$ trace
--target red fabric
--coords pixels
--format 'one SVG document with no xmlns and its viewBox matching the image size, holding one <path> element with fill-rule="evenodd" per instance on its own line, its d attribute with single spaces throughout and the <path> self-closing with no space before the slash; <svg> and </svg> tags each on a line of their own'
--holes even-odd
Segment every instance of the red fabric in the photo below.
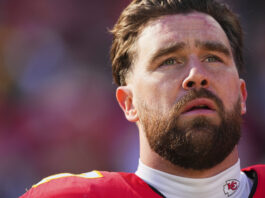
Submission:
<svg viewBox="0 0 265 198">
<path fill-rule="evenodd" d="M 265 196 L 265 165 L 256 165 L 252 166 L 242 169 L 242 171 L 246 172 L 246 173 L 251 171 L 255 171 L 257 174 L 257 187 L 255 193 L 253 194 L 253 198 L 264 198 Z"/>
<path fill-rule="evenodd" d="M 103 172 L 99 172 L 104 176 L 99 178 L 84 178 L 76 176 L 70 176 L 54 179 L 30 189 L 30 190 L 19 198 L 81 198 L 107 198 L 144 198 L 148 197 L 157 198 L 161 198 L 158 194 L 153 191 L 146 183 L 137 176 L 135 174 L 129 173 Z"/>
<path fill-rule="evenodd" d="M 109 172 L 102 171 L 101 173 L 104 177 L 94 178 L 85 178 L 77 176 L 68 176 L 50 180 L 31 189 L 19 198 L 89 198 L 101 198 L 105 197 L 112 198 L 144 198 L 148 197 L 153 198 L 162 198 L 158 194 L 151 189 L 145 182 L 133 173 Z M 257 174 L 257 186 L 256 190 L 253 195 L 253 198 L 265 198 L 265 165 L 256 165 L 242 169 L 242 171 L 246 172 L 255 171 Z"/>
</svg>

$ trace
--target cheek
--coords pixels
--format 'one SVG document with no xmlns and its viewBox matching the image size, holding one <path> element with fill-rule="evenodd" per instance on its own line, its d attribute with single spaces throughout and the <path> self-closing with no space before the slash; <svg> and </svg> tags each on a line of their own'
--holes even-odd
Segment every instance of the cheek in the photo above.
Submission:
<svg viewBox="0 0 265 198">
<path fill-rule="evenodd" d="M 230 76 L 226 74 L 226 77 L 218 81 L 219 83 L 218 88 L 219 86 L 219 92 L 218 94 L 219 96 L 222 100 L 226 109 L 226 110 L 230 110 L 233 108 L 239 97 L 241 92 L 240 91 L 240 81 L 238 77 L 234 75 L 230 75 Z"/>
<path fill-rule="evenodd" d="M 157 87 L 158 86 L 154 86 L 154 83 L 150 82 L 151 81 L 147 78 L 139 78 L 134 81 L 135 82 L 133 86 L 133 101 L 135 106 L 137 107 L 143 105 L 138 103 L 145 103 L 145 105 L 153 105 L 155 101 L 159 99 L 159 93 Z"/>
<path fill-rule="evenodd" d="M 178 88 L 179 86 L 177 82 L 170 78 L 166 78 L 163 76 L 156 75 L 156 76 L 149 77 L 138 79 L 137 82 L 134 87 L 134 96 L 136 100 L 136 104 L 138 107 L 137 103 L 140 102 L 144 102 L 151 108 L 158 108 L 163 111 L 168 111 L 172 105 L 176 102 L 178 92 Z"/>
</svg>

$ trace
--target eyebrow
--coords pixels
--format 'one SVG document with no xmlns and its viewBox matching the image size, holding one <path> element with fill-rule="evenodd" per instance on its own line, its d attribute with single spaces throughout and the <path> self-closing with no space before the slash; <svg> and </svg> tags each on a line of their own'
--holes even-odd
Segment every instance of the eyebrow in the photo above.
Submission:
<svg viewBox="0 0 265 198">
<path fill-rule="evenodd" d="M 231 57 L 231 55 L 229 49 L 223 44 L 217 41 L 195 41 L 195 46 L 204 50 L 219 52 L 227 56 L 227 57 Z M 165 47 L 161 48 L 154 53 L 151 58 L 150 61 L 151 64 L 155 62 L 158 59 L 166 55 L 174 52 L 175 53 L 176 53 L 183 50 L 187 47 L 187 44 L 183 42 L 179 42 L 177 43 L 171 44 Z"/>
<path fill-rule="evenodd" d="M 219 42 L 215 41 L 195 41 L 195 46 L 205 50 L 218 52 L 222 53 L 228 57 L 232 57 L 231 56 L 229 49 L 223 44 Z"/>
<path fill-rule="evenodd" d="M 175 52 L 173 53 L 177 53 L 179 51 L 183 50 L 186 46 L 187 45 L 183 42 L 179 42 L 177 43 L 171 44 L 168 46 L 161 48 L 155 52 L 152 56 L 150 60 L 150 63 L 154 63 L 155 61 L 161 57 L 165 56 L 166 55 Z"/>
</svg>

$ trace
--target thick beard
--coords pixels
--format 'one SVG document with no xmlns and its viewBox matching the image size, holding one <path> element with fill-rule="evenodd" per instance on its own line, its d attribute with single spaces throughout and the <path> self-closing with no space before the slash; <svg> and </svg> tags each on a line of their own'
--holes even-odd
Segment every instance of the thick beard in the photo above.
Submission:
<svg viewBox="0 0 265 198">
<path fill-rule="evenodd" d="M 158 110 L 151 110 L 147 108 L 147 105 L 142 105 L 140 111 L 140 121 L 143 127 L 151 149 L 173 164 L 184 168 L 198 170 L 209 169 L 215 166 L 224 160 L 232 151 L 239 141 L 241 134 L 241 127 L 242 119 L 241 112 L 240 97 L 236 102 L 231 112 L 225 112 L 222 101 L 216 96 L 206 89 L 200 89 L 199 91 L 193 90 L 189 91 L 188 94 L 180 99 L 169 114 L 165 116 L 161 116 L 161 112 Z M 218 107 L 218 111 L 217 111 L 221 121 L 218 125 L 214 124 L 206 116 L 200 116 L 188 122 L 183 126 L 180 127 L 178 123 L 179 112 L 180 108 L 190 101 L 200 97 L 208 98 L 214 101 Z"/>
</svg>

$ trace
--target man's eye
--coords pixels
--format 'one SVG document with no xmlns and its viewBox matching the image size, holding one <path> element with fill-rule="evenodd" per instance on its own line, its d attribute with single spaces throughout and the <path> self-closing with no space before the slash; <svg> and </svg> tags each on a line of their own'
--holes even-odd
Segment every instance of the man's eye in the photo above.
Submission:
<svg viewBox="0 0 265 198">
<path fill-rule="evenodd" d="M 166 65 L 173 65 L 178 63 L 176 59 L 174 58 L 170 58 L 166 60 L 161 64 L 161 66 Z"/>
<path fill-rule="evenodd" d="M 176 60 L 172 58 L 169 58 L 171 59 L 167 59 L 166 62 L 165 60 L 163 64 L 168 65 L 176 64 Z"/>
<path fill-rule="evenodd" d="M 219 57 L 215 56 L 210 56 L 206 58 L 205 61 L 208 62 L 222 62 L 222 61 Z"/>
</svg>

